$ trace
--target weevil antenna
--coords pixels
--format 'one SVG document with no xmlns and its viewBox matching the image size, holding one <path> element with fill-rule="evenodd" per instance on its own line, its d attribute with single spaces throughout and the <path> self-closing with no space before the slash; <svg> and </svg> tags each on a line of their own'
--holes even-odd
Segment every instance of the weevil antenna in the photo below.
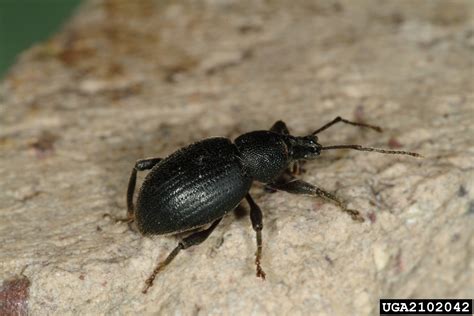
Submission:
<svg viewBox="0 0 474 316">
<path fill-rule="evenodd" d="M 321 150 L 345 149 L 351 149 L 360 151 L 375 152 L 386 154 L 390 154 L 407 155 L 415 157 L 423 157 L 423 156 L 417 153 L 413 152 L 403 151 L 389 150 L 377 148 L 368 147 L 364 147 L 360 145 L 334 145 L 330 146 L 325 146 L 321 147 Z"/>
<path fill-rule="evenodd" d="M 378 132 L 382 132 L 382 128 L 378 126 L 368 124 L 359 122 L 355 122 L 342 118 L 338 116 L 335 119 L 316 130 L 311 135 L 315 135 L 327 129 L 335 124 L 339 122 L 355 126 L 367 128 L 374 130 Z"/>
</svg>

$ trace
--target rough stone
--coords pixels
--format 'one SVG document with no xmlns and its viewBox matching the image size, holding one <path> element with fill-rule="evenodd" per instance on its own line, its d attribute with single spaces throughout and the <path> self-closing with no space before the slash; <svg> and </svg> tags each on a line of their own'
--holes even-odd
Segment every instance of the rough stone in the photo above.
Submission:
<svg viewBox="0 0 474 316">
<path fill-rule="evenodd" d="M 473 289 L 474 118 L 474 3 L 470 1 L 297 1 L 194 1 L 188 5 L 165 1 L 95 1 L 87 1 L 57 35 L 25 52 L 2 83 L 0 93 L 0 276 L 2 300 L 14 299 L 31 314 L 113 314 L 336 315 L 377 315 L 379 298 L 472 297 Z M 163 259 L 176 244 L 177 237 L 145 238 L 101 216 L 105 213 L 124 215 L 126 182 L 135 159 L 167 155 L 183 145 L 210 136 L 235 137 L 246 131 L 269 128 L 277 119 L 285 119 L 294 134 L 309 133 L 338 115 L 383 126 L 383 135 L 349 126 L 334 127 L 319 136 L 322 144 L 355 143 L 421 152 L 425 159 L 346 151 L 330 152 L 304 165 L 303 179 L 331 191 L 362 212 L 367 220 L 360 225 L 326 201 L 282 193 L 267 194 L 258 183 L 251 191 L 264 213 L 263 267 L 267 274 L 265 282 L 256 278 L 254 264 L 255 238 L 248 217 L 229 214 L 205 243 L 182 253 L 159 277 L 147 295 L 140 294 L 145 280 L 157 261 Z M 12 280 L 22 280 L 21 295 L 8 294 Z"/>
</svg>

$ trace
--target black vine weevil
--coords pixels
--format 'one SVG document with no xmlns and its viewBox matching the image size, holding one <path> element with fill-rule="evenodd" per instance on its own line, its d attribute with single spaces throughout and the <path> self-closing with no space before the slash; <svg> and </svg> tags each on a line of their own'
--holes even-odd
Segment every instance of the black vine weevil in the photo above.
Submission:
<svg viewBox="0 0 474 316">
<path fill-rule="evenodd" d="M 388 154 L 399 154 L 420 157 L 417 153 L 365 147 L 358 145 L 343 145 L 323 146 L 318 143 L 317 134 L 339 122 L 373 129 L 380 132 L 381 127 L 349 121 L 338 117 L 307 136 L 291 136 L 284 122 L 278 121 L 268 130 L 250 132 L 237 137 L 233 143 L 228 138 L 218 137 L 205 139 L 178 150 L 165 159 L 153 158 L 137 161 L 130 177 L 127 193 L 127 218 L 117 221 L 136 222 L 139 231 L 144 235 L 173 234 L 210 226 L 183 238 L 165 260 L 159 263 L 147 280 L 143 294 L 151 287 L 157 274 L 176 257 L 181 250 L 202 243 L 212 232 L 226 213 L 231 211 L 245 198 L 250 206 L 250 216 L 253 228 L 256 233 L 257 249 L 255 263 L 258 277 L 265 278 L 265 274 L 260 265 L 262 250 L 262 212 L 249 193 L 253 180 L 264 183 L 270 188 L 296 194 L 302 194 L 326 198 L 338 205 L 342 210 L 350 214 L 354 220 L 364 221 L 359 211 L 347 208 L 345 204 L 332 194 L 294 177 L 288 168 L 299 161 L 313 159 L 320 155 L 321 151 L 346 148 L 362 151 L 371 151 Z M 133 202 L 137 171 L 150 170 L 144 180 L 138 195 L 135 208 Z"/>
</svg>

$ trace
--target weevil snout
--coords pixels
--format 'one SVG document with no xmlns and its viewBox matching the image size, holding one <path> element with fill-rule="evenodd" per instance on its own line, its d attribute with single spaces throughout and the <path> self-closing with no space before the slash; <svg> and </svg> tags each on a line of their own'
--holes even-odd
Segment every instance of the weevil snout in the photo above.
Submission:
<svg viewBox="0 0 474 316">
<path fill-rule="evenodd" d="M 309 134 L 310 135 L 299 137 L 294 137 L 290 139 L 290 145 L 292 153 L 292 158 L 296 160 L 303 159 L 313 159 L 320 155 L 321 150 L 322 146 L 318 142 L 317 136 Z"/>
</svg>

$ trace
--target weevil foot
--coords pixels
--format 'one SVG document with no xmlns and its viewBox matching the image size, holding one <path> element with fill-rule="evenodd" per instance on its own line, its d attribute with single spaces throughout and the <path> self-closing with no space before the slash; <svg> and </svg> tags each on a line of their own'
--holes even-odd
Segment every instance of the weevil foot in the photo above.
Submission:
<svg viewBox="0 0 474 316">
<path fill-rule="evenodd" d="M 361 214 L 358 210 L 350 209 L 345 209 L 345 213 L 346 211 L 351 217 L 354 221 L 362 222 L 366 221 L 365 220 Z"/>
<path fill-rule="evenodd" d="M 255 262 L 256 266 L 256 276 L 262 279 L 263 280 L 265 280 L 266 274 L 263 270 L 260 264 L 260 260 L 257 258 Z"/>
<path fill-rule="evenodd" d="M 257 269 L 256 276 L 262 279 L 263 280 L 265 280 L 266 276 L 266 274 L 260 266 L 258 266 Z"/>
<path fill-rule="evenodd" d="M 149 288 L 152 287 L 154 279 L 155 279 L 155 275 L 152 275 L 152 276 L 148 278 L 145 282 L 145 286 L 143 290 L 142 291 L 143 294 L 146 294 Z"/>
<path fill-rule="evenodd" d="M 142 291 L 143 294 L 146 294 L 149 289 L 149 288 L 153 286 L 153 283 L 157 275 L 169 262 L 165 261 L 158 264 L 159 265 L 155 268 L 153 272 L 145 282 L 145 286 L 143 290 Z M 169 261 L 170 261 L 173 259 L 171 258 Z M 177 253 L 173 255 L 175 255 L 178 253 L 176 252 Z"/>
</svg>

